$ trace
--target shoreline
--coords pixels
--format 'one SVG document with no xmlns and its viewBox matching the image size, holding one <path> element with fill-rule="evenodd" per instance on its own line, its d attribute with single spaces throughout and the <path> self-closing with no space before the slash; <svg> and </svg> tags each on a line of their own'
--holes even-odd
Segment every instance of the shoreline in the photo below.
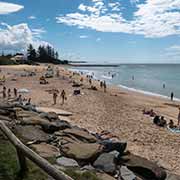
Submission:
<svg viewBox="0 0 180 180">
<path fill-rule="evenodd" d="M 45 85 L 39 85 L 39 78 L 48 66 L 41 65 L 41 66 L 13 66 L 0 67 L 5 74 L 7 74 L 7 79 L 6 86 L 9 88 L 26 88 L 30 90 L 30 94 L 24 95 L 28 98 L 31 97 L 34 104 L 40 106 L 62 109 L 74 113 L 70 121 L 70 122 L 81 127 L 83 127 L 93 132 L 99 132 L 103 130 L 108 130 L 121 139 L 128 142 L 128 150 L 136 154 L 153 161 L 158 161 L 159 164 L 163 164 L 169 171 L 173 171 L 179 174 L 180 170 L 179 138 L 179 134 L 173 133 L 164 128 L 160 128 L 153 124 L 152 118 L 149 117 L 142 114 L 142 109 L 153 109 L 156 113 L 164 116 L 168 121 L 172 118 L 176 124 L 177 121 L 178 105 L 176 101 L 172 102 L 169 100 L 158 97 L 150 96 L 140 93 L 126 90 L 113 85 L 108 85 L 106 94 L 99 86 L 99 82 L 93 80 L 93 85 L 97 86 L 98 90 L 96 91 L 89 89 L 88 81 L 84 78 L 83 87 L 79 88 L 82 94 L 79 96 L 73 96 L 72 93 L 76 88 L 72 87 L 72 81 L 80 82 L 81 76 L 70 77 L 73 73 L 66 69 L 68 66 L 58 66 L 60 70 L 60 77 L 48 78 L 49 84 Z M 47 90 L 56 88 L 60 91 L 64 88 L 67 94 L 67 100 L 63 106 L 60 103 L 60 98 L 57 105 L 52 105 L 52 95 L 47 93 Z M 30 77 L 21 77 L 24 68 L 30 71 L 33 71 L 37 70 L 36 76 Z M 11 78 L 16 78 L 16 81 L 12 81 Z"/>
</svg>

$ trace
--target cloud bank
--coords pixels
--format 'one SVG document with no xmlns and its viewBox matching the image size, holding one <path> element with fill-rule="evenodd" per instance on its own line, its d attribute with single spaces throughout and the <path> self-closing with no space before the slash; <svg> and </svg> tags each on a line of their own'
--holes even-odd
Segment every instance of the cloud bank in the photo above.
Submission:
<svg viewBox="0 0 180 180">
<path fill-rule="evenodd" d="M 87 28 L 102 32 L 116 32 L 132 34 L 142 35 L 148 38 L 160 38 L 165 37 L 171 35 L 180 35 L 180 0 L 146 0 L 143 4 L 138 0 L 131 0 L 131 3 L 136 6 L 137 10 L 134 12 L 131 20 L 128 20 L 123 17 L 122 10 L 124 7 L 119 3 L 107 3 L 107 1 L 101 0 L 92 0 L 92 7 L 84 4 L 80 4 L 76 12 L 71 13 L 63 15 L 56 17 L 57 23 L 61 23 L 65 24 L 69 26 L 75 26 L 79 28 Z"/>
<path fill-rule="evenodd" d="M 24 6 L 11 3 L 4 2 L 0 2 L 0 15 L 7 14 L 19 11 L 24 8 Z"/>
<path fill-rule="evenodd" d="M 43 41 L 39 38 L 37 37 L 37 33 L 38 35 L 43 32 L 42 31 L 37 29 L 35 30 L 31 30 L 26 23 L 24 23 L 16 25 L 11 26 L 5 23 L 1 23 L 2 27 L 5 27 L 2 29 L 0 29 L 0 50 L 17 51 L 22 51 L 26 50 L 27 46 L 31 43 L 32 44 L 36 47 L 40 45 L 41 44 L 48 44 L 47 42 Z"/>
</svg>

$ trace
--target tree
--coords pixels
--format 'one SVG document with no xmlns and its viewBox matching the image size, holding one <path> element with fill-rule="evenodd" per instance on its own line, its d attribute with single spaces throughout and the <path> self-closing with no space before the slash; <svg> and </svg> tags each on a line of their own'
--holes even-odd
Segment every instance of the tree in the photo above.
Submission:
<svg viewBox="0 0 180 180">
<path fill-rule="evenodd" d="M 32 44 L 30 44 L 27 50 L 27 59 L 29 60 L 36 61 L 37 55 L 36 51 L 33 47 Z"/>
</svg>

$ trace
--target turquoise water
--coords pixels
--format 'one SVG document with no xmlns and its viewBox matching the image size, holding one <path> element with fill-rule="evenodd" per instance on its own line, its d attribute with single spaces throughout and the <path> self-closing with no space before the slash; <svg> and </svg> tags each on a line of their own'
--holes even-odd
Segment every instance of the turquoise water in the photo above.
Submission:
<svg viewBox="0 0 180 180">
<path fill-rule="evenodd" d="M 180 99 L 180 64 L 129 64 L 127 65 L 120 65 L 117 67 L 83 67 L 73 68 L 74 71 L 78 71 L 82 72 L 86 74 L 94 74 L 94 79 L 104 80 L 108 83 L 123 87 L 131 90 L 138 91 L 148 94 L 159 95 L 169 97 L 171 92 L 173 92 L 175 97 L 179 99 Z M 164 89 L 163 85 L 164 83 L 165 87 Z M 112 78 L 113 73 L 114 77 Z"/>
</svg>

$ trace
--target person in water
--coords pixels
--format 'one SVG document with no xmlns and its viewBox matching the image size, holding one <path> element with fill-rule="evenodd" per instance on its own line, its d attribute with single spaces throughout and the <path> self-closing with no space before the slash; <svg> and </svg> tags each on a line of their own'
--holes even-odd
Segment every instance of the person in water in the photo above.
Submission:
<svg viewBox="0 0 180 180">
<path fill-rule="evenodd" d="M 171 101 L 173 101 L 174 95 L 173 91 L 172 93 L 171 91 Z"/>
</svg>

